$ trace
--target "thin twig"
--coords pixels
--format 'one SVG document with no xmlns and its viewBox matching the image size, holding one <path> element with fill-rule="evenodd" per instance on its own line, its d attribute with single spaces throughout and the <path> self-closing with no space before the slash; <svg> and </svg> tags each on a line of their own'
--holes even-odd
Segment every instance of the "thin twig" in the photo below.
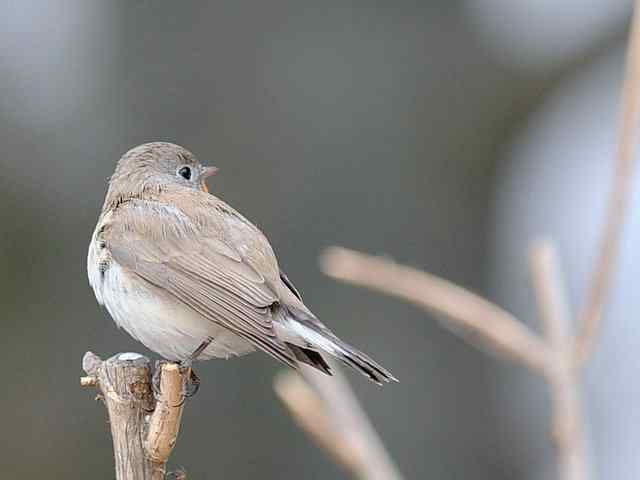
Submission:
<svg viewBox="0 0 640 480">
<path fill-rule="evenodd" d="M 536 298 L 544 335 L 556 353 L 559 346 L 567 342 L 571 316 L 566 294 L 564 281 L 560 270 L 558 257 L 554 247 L 549 240 L 543 239 L 533 243 L 529 251 L 529 266 L 533 288 Z"/>
<path fill-rule="evenodd" d="M 579 362 L 584 362 L 592 349 L 596 332 L 601 319 L 603 305 L 610 283 L 627 207 L 634 161 L 634 149 L 636 142 L 640 110 L 640 1 L 636 1 L 629 35 L 625 75 L 622 91 L 620 128 L 614 164 L 614 170 L 609 195 L 605 223 L 600 242 L 600 247 L 590 281 L 585 301 L 579 316 L 579 333 L 576 339 L 576 357 Z"/>
<path fill-rule="evenodd" d="M 332 365 L 333 376 L 329 377 L 301 364 L 301 370 L 305 380 L 296 373 L 286 372 L 277 377 L 274 386 L 278 395 L 302 428 L 341 465 L 356 477 L 362 480 L 402 480 L 402 476 L 376 433 L 346 380 L 336 365 Z"/>
<path fill-rule="evenodd" d="M 332 247 L 326 251 L 321 260 L 322 268 L 329 276 L 406 300 L 424 309 L 443 314 L 453 330 L 481 341 L 498 353 L 539 373 L 546 374 L 549 369 L 548 360 L 550 358 L 547 346 L 538 337 L 512 315 L 503 309 L 479 296 L 439 277 L 405 266 L 397 264 L 387 259 L 373 256 L 340 247 Z"/>
<path fill-rule="evenodd" d="M 359 478 L 363 480 L 402 480 L 402 475 L 359 403 L 352 389 L 340 369 L 335 363 L 330 361 L 333 372 L 332 378 L 306 366 L 301 369 L 305 378 L 318 392 L 331 416 L 334 426 L 340 433 L 353 447 L 352 451 L 358 452 L 361 458 L 362 470 Z"/>
<path fill-rule="evenodd" d="M 335 278 L 401 298 L 422 307 L 445 315 L 453 332 L 465 334 L 472 333 L 495 351 L 505 353 L 513 360 L 530 367 L 532 371 L 542 373 L 550 385 L 554 411 L 553 420 L 553 433 L 560 461 L 560 479 L 565 480 L 588 480 L 588 468 L 578 391 L 578 381 L 573 360 L 573 340 L 567 331 L 570 315 L 562 283 L 551 248 L 548 244 L 539 244 L 532 252 L 533 282 L 539 302 L 545 339 L 541 339 L 504 310 L 482 298 L 456 285 L 424 272 L 396 264 L 386 259 L 335 247 L 325 253 L 322 264 L 326 273 Z"/>
<path fill-rule="evenodd" d="M 274 381 L 274 388 L 278 396 L 295 420 L 320 447 L 327 451 L 337 464 L 342 466 L 356 478 L 362 478 L 365 468 L 362 456 L 354 445 L 349 444 L 346 438 L 340 435 L 334 426 L 326 407 L 322 400 L 301 376 L 291 371 L 286 371 L 279 374 Z"/>
<path fill-rule="evenodd" d="M 586 440 L 579 396 L 579 381 L 573 355 L 573 337 L 570 332 L 570 316 L 566 293 L 557 255 L 553 245 L 548 241 L 538 241 L 530 249 L 529 262 L 533 288 L 535 293 L 545 336 L 552 351 L 553 359 L 550 363 L 553 368 L 549 382 L 552 405 L 552 435 L 558 456 L 559 478 L 563 480 L 589 480 L 588 458 L 586 448 Z"/>
</svg>

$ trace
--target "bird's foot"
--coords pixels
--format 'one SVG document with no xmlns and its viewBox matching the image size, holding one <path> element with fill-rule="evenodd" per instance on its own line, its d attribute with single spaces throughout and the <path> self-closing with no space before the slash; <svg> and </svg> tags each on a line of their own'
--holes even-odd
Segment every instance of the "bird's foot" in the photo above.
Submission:
<svg viewBox="0 0 640 480">
<path fill-rule="evenodd" d="M 197 359 L 200 354 L 213 342 L 213 337 L 207 337 L 198 347 L 194 352 L 182 361 L 174 362 L 179 366 L 179 370 L 183 378 L 187 372 L 189 372 L 187 377 L 183 384 L 182 400 L 178 406 L 182 406 L 185 400 L 192 397 L 198 392 L 201 382 L 199 377 L 193 372 L 192 367 L 193 361 Z M 165 360 L 160 360 L 156 362 L 155 369 L 152 379 L 152 390 L 155 400 L 158 401 L 161 396 L 161 384 L 162 366 L 169 362 Z"/>
<path fill-rule="evenodd" d="M 161 397 L 161 387 L 162 365 L 169 363 L 175 363 L 179 368 L 180 374 L 184 377 L 185 373 L 189 372 L 187 378 L 183 383 L 182 400 L 176 407 L 182 406 L 187 398 L 193 397 L 199 389 L 200 385 L 200 379 L 191 368 L 192 368 L 192 362 L 191 357 L 185 360 L 177 362 L 169 362 L 165 360 L 156 361 L 155 369 L 152 377 L 152 381 L 151 385 L 153 394 L 156 401 L 159 401 Z"/>
<path fill-rule="evenodd" d="M 183 391 L 183 395 L 184 399 L 190 398 L 194 396 L 198 392 L 201 383 L 200 379 L 196 373 L 191 369 L 189 373 L 189 377 L 187 379 L 184 383 Z"/>
<path fill-rule="evenodd" d="M 181 374 L 185 374 L 188 370 L 188 376 L 184 382 L 183 387 L 183 403 L 184 399 L 193 397 L 199 389 L 200 385 L 200 379 L 195 373 L 192 368 L 193 360 L 194 358 L 190 357 L 180 362 L 179 361 L 180 370 Z"/>
</svg>

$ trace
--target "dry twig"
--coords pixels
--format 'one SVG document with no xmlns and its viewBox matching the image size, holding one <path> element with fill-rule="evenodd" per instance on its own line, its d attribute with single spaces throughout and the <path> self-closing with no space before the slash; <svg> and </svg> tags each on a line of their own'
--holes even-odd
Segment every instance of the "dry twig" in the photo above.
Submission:
<svg viewBox="0 0 640 480">
<path fill-rule="evenodd" d="M 573 352 L 573 337 L 568 333 L 569 313 L 562 283 L 552 247 L 547 243 L 540 243 L 532 249 L 531 258 L 532 279 L 538 300 L 546 341 L 524 327 L 512 316 L 500 308 L 474 294 L 435 276 L 393 263 L 389 260 L 335 247 L 325 253 L 322 264 L 326 273 L 335 278 L 386 293 L 409 301 L 427 310 L 442 313 L 455 331 L 464 334 L 470 331 L 496 352 L 509 353 L 508 358 L 529 367 L 531 371 L 543 374 L 550 385 L 554 410 L 553 431 L 559 457 L 560 477 L 564 480 L 586 480 L 588 476 L 586 453 Z"/>
<path fill-rule="evenodd" d="M 552 435 L 558 455 L 559 478 L 566 480 L 584 480 L 589 478 L 589 463 L 586 451 L 584 427 L 579 396 L 579 381 L 575 365 L 573 336 L 570 331 L 571 318 L 565 292 L 565 284 L 562 276 L 556 251 L 550 241 L 539 241 L 532 246 L 529 258 L 533 289 L 536 295 L 540 318 L 545 336 L 549 345 L 553 359 L 550 363 L 553 367 L 552 376 L 548 379 L 552 404 Z"/>
<path fill-rule="evenodd" d="M 284 371 L 277 376 L 274 382 L 274 388 L 278 396 L 296 421 L 318 445 L 328 452 L 335 461 L 357 478 L 361 478 L 364 470 L 363 461 L 360 454 L 353 454 L 359 451 L 348 443 L 346 438 L 342 437 L 334 427 L 331 417 L 322 400 L 318 395 L 299 374 L 289 371 Z"/>
<path fill-rule="evenodd" d="M 636 141 L 640 109 L 640 2 L 636 1 L 629 35 L 626 66 L 621 101 L 621 119 L 611 187 L 609 194 L 604 228 L 601 236 L 599 252 L 593 270 L 587 295 L 579 317 L 579 333 L 576 339 L 576 350 L 578 362 L 583 362 L 588 358 L 601 317 L 603 306 L 610 282 L 624 222 L 629 195 L 631 176 L 633 169 L 633 158 Z"/>
<path fill-rule="evenodd" d="M 336 365 L 331 365 L 334 375 L 330 377 L 305 366 L 300 366 L 304 379 L 294 372 L 286 372 L 277 377 L 275 384 L 276 391 L 283 402 L 303 429 L 341 465 L 349 471 L 357 478 L 364 480 L 402 480 L 401 475 L 363 411 L 349 385 Z"/>
<path fill-rule="evenodd" d="M 551 247 L 546 243 L 534 248 L 532 255 L 532 272 L 545 332 L 546 342 L 527 329 L 512 316 L 500 308 L 470 292 L 435 276 L 396 264 L 386 259 L 372 256 L 346 249 L 334 247 L 325 253 L 322 264 L 326 273 L 332 277 L 358 285 L 374 289 L 409 301 L 429 311 L 435 311 L 443 314 L 454 332 L 465 333 L 471 332 L 495 351 L 509 354 L 508 358 L 529 367 L 531 371 L 543 374 L 551 387 L 554 410 L 553 431 L 559 457 L 560 472 L 562 480 L 587 480 L 588 473 L 576 375 L 573 359 L 573 339 L 567 332 L 569 313 Z"/>
<path fill-rule="evenodd" d="M 549 357 L 547 346 L 532 332 L 505 310 L 483 298 L 442 278 L 393 262 L 386 258 L 372 256 L 339 247 L 332 247 L 326 251 L 321 260 L 323 271 L 334 278 L 371 289 L 400 298 L 427 310 L 439 313 L 445 317 L 454 331 L 481 341 L 494 351 L 509 357 L 513 361 L 523 364 L 535 371 L 545 374 L 549 369 L 548 361 Z"/>
</svg>

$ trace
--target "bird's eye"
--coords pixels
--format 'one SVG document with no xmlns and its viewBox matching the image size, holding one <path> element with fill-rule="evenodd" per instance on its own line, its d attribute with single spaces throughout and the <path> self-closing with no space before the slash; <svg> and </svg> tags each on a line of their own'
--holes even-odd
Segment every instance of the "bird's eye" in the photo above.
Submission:
<svg viewBox="0 0 640 480">
<path fill-rule="evenodd" d="M 192 172 L 190 167 L 186 166 L 182 166 L 178 171 L 177 173 L 182 177 L 187 180 L 191 179 Z"/>
</svg>

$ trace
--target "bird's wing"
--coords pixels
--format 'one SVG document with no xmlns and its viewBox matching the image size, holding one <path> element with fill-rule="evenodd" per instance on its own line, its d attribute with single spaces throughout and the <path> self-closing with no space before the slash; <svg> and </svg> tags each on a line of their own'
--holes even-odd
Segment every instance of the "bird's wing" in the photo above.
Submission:
<svg viewBox="0 0 640 480">
<path fill-rule="evenodd" d="M 295 368 L 294 356 L 285 343 L 278 339 L 272 321 L 272 310 L 279 299 L 268 278 L 277 264 L 274 259 L 268 259 L 264 274 L 254 260 L 273 254 L 267 242 L 264 252 L 253 252 L 251 245 L 235 246 L 232 240 L 235 233 L 229 231 L 226 219 L 218 211 L 206 210 L 217 205 L 200 205 L 187 212 L 174 204 L 157 201 L 133 200 L 118 207 L 99 235 L 115 261 L 149 283 L 163 290 L 204 317 L 227 328 L 269 354 Z"/>
</svg>

